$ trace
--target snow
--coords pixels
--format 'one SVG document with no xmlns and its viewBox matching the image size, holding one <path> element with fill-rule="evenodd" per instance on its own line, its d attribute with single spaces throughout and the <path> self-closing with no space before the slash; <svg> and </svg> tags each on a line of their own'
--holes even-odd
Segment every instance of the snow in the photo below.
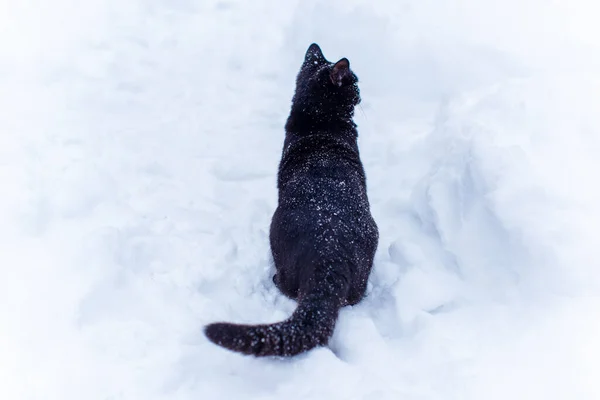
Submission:
<svg viewBox="0 0 600 400">
<path fill-rule="evenodd" d="M 359 399 L 580 399 L 600 399 L 598 376 L 600 353 L 600 253 L 596 231 L 600 223 L 600 116 L 600 50 L 595 1 L 490 0 L 318 1 L 245 1 L 61 0 L 52 2 L 8 0 L 0 3 L 0 230 L 0 398 L 7 399 Z M 372 210 L 382 234 L 366 300 L 342 311 L 330 346 L 289 360 L 255 359 L 231 353 L 209 343 L 202 333 L 204 324 L 219 321 L 264 323 L 288 317 L 296 305 L 272 286 L 267 227 L 276 203 L 275 177 L 294 80 L 307 46 L 315 40 L 330 60 L 347 56 L 360 79 L 363 102 L 356 115 Z"/>
</svg>

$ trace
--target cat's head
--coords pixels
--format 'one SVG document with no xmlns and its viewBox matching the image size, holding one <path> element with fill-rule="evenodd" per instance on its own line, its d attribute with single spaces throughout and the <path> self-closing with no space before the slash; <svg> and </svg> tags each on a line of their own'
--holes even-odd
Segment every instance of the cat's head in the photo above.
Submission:
<svg viewBox="0 0 600 400">
<path fill-rule="evenodd" d="M 353 114 L 355 106 L 360 103 L 360 94 L 357 77 L 350 68 L 350 64 L 347 58 L 343 58 L 334 63 L 327 60 L 317 44 L 313 42 L 308 49 L 296 81 L 296 89 L 293 101 L 293 107 L 300 109 L 314 118 L 321 118 L 328 119 L 332 117 L 351 118 Z"/>
</svg>

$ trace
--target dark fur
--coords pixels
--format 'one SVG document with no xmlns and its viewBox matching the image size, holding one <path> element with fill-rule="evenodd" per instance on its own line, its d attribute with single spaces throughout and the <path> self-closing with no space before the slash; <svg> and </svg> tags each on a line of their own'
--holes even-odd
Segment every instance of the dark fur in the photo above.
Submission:
<svg viewBox="0 0 600 400">
<path fill-rule="evenodd" d="M 325 59 L 318 45 L 312 44 L 309 48 L 298 76 L 290 114 L 286 124 L 286 135 L 278 177 L 279 203 L 271 221 L 270 242 L 277 273 L 272 280 L 285 295 L 298 300 L 298 306 L 292 316 L 283 322 L 267 325 L 244 325 L 217 323 L 207 326 L 205 332 L 210 340 L 228 349 L 256 356 L 292 356 L 327 343 L 333 332 L 339 310 L 342 306 L 359 302 L 364 295 L 378 241 L 378 229 L 371 215 L 367 198 L 365 174 L 359 155 L 356 126 L 352 120 L 355 106 L 361 101 L 356 76 L 350 69 L 348 60 L 344 58 L 334 64 Z"/>
</svg>

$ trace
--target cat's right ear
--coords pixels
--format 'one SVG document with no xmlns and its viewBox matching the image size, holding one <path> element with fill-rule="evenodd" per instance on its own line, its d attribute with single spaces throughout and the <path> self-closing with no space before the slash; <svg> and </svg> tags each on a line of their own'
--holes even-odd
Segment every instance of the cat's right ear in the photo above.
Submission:
<svg viewBox="0 0 600 400">
<path fill-rule="evenodd" d="M 306 53 L 304 62 L 307 63 L 320 63 L 326 61 L 326 60 L 319 46 L 315 43 L 314 43 L 309 46 L 309 47 Z"/>
<path fill-rule="evenodd" d="M 330 73 L 330 78 L 332 83 L 340 88 L 344 83 L 348 83 L 352 82 L 352 73 L 350 70 L 349 60 L 347 58 L 343 58 L 336 63 L 335 63 Z"/>
</svg>

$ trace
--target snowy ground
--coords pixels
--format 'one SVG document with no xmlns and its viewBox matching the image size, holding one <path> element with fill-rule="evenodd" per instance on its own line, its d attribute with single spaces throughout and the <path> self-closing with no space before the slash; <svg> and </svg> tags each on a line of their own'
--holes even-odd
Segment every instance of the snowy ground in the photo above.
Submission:
<svg viewBox="0 0 600 400">
<path fill-rule="evenodd" d="M 0 4 L 0 260 L 0 399 L 22 400 L 211 399 L 596 400 L 600 398 L 600 249 L 597 232 L 600 225 L 600 48 L 595 1 L 530 0 L 274 1 L 143 0 L 35 1 L 3 0 Z M 275 177 L 294 80 L 305 49 L 313 40 L 320 43 L 328 59 L 348 57 L 361 80 L 363 103 L 357 114 L 373 212 L 382 234 L 367 300 L 342 312 L 331 345 L 291 360 L 253 359 L 228 352 L 209 343 L 202 334 L 203 324 L 216 321 L 263 322 L 284 319 L 295 306 L 272 286 L 267 231 L 276 200 Z"/>
</svg>

